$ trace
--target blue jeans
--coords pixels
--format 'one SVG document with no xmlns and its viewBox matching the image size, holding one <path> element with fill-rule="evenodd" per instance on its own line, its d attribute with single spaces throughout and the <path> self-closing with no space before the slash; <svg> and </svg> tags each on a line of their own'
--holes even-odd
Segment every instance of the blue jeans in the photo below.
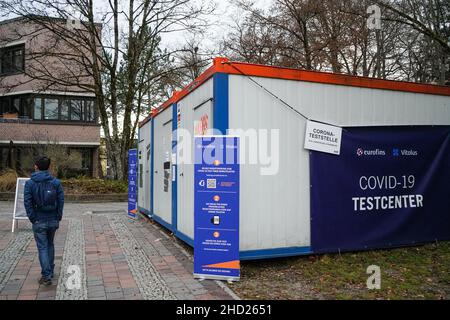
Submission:
<svg viewBox="0 0 450 320">
<path fill-rule="evenodd" d="M 33 224 L 32 228 L 37 246 L 41 270 L 42 277 L 49 280 L 53 277 L 54 267 L 54 257 L 55 253 L 54 246 L 54 238 L 56 231 L 59 227 L 59 222 L 56 220 L 52 220 L 48 221 L 37 221 Z"/>
</svg>

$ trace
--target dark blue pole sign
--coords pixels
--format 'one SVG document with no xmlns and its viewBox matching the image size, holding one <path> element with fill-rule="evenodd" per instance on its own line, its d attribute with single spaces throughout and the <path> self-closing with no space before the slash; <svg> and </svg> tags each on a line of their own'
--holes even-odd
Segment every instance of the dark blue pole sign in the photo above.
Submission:
<svg viewBox="0 0 450 320">
<path fill-rule="evenodd" d="M 135 218 L 137 210 L 136 204 L 137 196 L 137 149 L 130 149 L 128 152 L 128 216 Z"/>
<path fill-rule="evenodd" d="M 226 136 L 203 136 L 195 137 L 194 196 L 194 274 L 196 278 L 231 280 L 238 280 L 240 276 L 239 243 L 239 138 Z"/>
</svg>

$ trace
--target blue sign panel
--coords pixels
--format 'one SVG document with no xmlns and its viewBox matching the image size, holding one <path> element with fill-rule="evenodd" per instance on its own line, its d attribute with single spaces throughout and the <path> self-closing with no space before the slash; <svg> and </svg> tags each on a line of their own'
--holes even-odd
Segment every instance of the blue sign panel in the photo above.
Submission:
<svg viewBox="0 0 450 320">
<path fill-rule="evenodd" d="M 136 217 L 137 207 L 137 149 L 130 149 L 128 152 L 128 215 L 133 218 Z"/>
<path fill-rule="evenodd" d="M 238 280 L 240 275 L 239 246 L 239 141 L 237 137 L 215 136 L 195 137 L 195 169 L 194 188 L 195 192 L 194 217 L 194 276 L 204 278 Z"/>
<path fill-rule="evenodd" d="M 450 127 L 377 127 L 373 128 L 346 128 L 343 133 L 340 157 L 315 151 L 310 153 L 311 175 L 311 243 L 314 252 L 334 252 L 340 250 L 355 250 L 401 246 L 450 239 L 450 198 L 449 194 L 450 168 Z"/>
</svg>

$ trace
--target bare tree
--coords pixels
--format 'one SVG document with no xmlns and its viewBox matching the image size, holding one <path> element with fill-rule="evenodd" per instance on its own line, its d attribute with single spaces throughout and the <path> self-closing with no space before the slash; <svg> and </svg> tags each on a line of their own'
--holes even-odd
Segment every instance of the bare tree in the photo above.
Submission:
<svg viewBox="0 0 450 320">
<path fill-rule="evenodd" d="M 256 14 L 252 13 L 245 17 L 240 22 L 238 18 L 234 18 L 234 25 L 230 26 L 231 30 L 227 36 L 223 41 L 221 45 L 221 50 L 233 60 L 240 61 L 251 62 L 260 64 L 281 65 L 280 56 L 277 54 L 279 50 L 280 44 L 283 38 L 276 29 L 272 28 L 269 23 L 264 23 L 257 18 L 261 13 Z"/>
<path fill-rule="evenodd" d="M 99 117 L 105 138 L 109 164 L 113 179 L 125 179 L 127 170 L 127 150 L 132 147 L 140 114 L 147 110 L 145 97 L 153 96 L 153 85 L 159 90 L 158 81 L 173 71 L 173 65 L 167 62 L 174 53 L 159 49 L 161 36 L 173 32 L 202 28 L 207 25 L 204 15 L 214 9 L 206 2 L 199 1 L 194 4 L 187 0 L 130 0 L 126 2 L 111 0 L 104 3 L 108 6 L 98 13 L 93 0 L 67 0 L 55 2 L 51 0 L 24 1 L 14 0 L 1 0 L 0 8 L 37 25 L 39 30 L 32 30 L 31 35 L 44 31 L 51 40 L 46 43 L 50 46 L 35 54 L 28 54 L 27 66 L 35 63 L 35 67 L 27 68 L 27 78 L 23 81 L 42 80 L 42 88 L 62 88 L 68 91 L 77 90 L 95 93 Z M 39 56 L 48 60 L 49 55 L 54 58 L 61 70 L 56 72 L 43 63 L 39 63 Z M 80 21 L 80 28 L 67 28 L 67 20 Z M 69 48 L 65 53 L 58 50 L 57 42 Z M 25 36 L 22 30 L 16 34 L 21 37 Z M 73 68 L 74 63 L 82 68 Z"/>
<path fill-rule="evenodd" d="M 421 48 L 416 48 L 423 53 L 412 52 L 411 55 L 416 63 L 422 64 L 419 73 L 416 77 L 419 81 L 436 82 L 440 84 L 444 84 L 450 82 L 450 4 L 449 0 L 428 0 L 424 1 L 416 0 L 377 0 L 376 2 L 386 10 L 389 14 L 384 20 L 391 21 L 400 23 L 410 28 L 412 32 L 421 35 L 416 38 L 421 44 Z M 428 75 L 424 77 L 423 70 L 423 64 L 428 65 L 426 68 Z M 418 54 L 422 56 L 421 62 L 417 61 Z"/>
<path fill-rule="evenodd" d="M 181 67 L 180 72 L 181 81 L 185 83 L 190 82 L 197 78 L 206 68 L 209 64 L 214 54 L 214 52 L 205 48 L 203 48 L 201 44 L 203 39 L 200 34 L 195 34 L 190 38 L 188 38 L 185 44 L 180 51 L 176 56 L 178 63 Z"/>
<path fill-rule="evenodd" d="M 376 0 L 378 4 L 394 14 L 385 20 L 397 21 L 409 26 L 420 33 L 437 42 L 437 44 L 443 48 L 443 50 L 450 54 L 450 27 L 449 23 L 450 13 L 450 2 L 446 0 L 428 0 L 424 1 L 416 0 Z"/>
<path fill-rule="evenodd" d="M 403 80 L 444 84 L 449 78 L 449 55 L 450 26 L 448 22 L 450 14 L 450 2 L 445 0 L 376 0 L 382 11 L 382 27 L 372 30 L 367 27 L 367 21 L 370 15 L 366 10 L 375 2 L 367 0 L 356 1 L 348 0 L 324 0 L 319 2 L 304 0 L 273 0 L 269 10 L 265 10 L 246 0 L 237 0 L 236 7 L 244 10 L 244 16 L 232 29 L 222 43 L 223 51 L 236 60 L 258 63 L 275 64 L 283 66 L 326 71 L 386 79 Z"/>
<path fill-rule="evenodd" d="M 275 0 L 269 10 L 265 10 L 255 7 L 253 3 L 246 0 L 237 0 L 238 7 L 249 13 L 240 26 L 239 25 L 231 35 L 231 40 L 225 42 L 225 47 L 238 54 L 244 59 L 259 60 L 259 62 L 269 62 L 284 66 L 304 68 L 310 70 L 320 69 L 322 46 L 316 42 L 317 38 L 313 36 L 314 30 L 313 26 L 321 9 L 320 3 L 312 0 Z M 235 45 L 231 45 L 231 41 L 236 41 Z"/>
</svg>

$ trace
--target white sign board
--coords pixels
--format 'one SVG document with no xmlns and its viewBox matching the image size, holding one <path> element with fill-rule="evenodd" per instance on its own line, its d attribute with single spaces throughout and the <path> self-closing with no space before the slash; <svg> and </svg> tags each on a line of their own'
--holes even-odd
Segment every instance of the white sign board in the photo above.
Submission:
<svg viewBox="0 0 450 320">
<path fill-rule="evenodd" d="M 312 150 L 339 155 L 340 153 L 341 144 L 342 128 L 313 121 L 309 120 L 308 119 L 306 127 L 305 139 L 304 148 L 307 149 Z"/>
<path fill-rule="evenodd" d="M 16 188 L 15 199 L 13 217 L 12 232 L 14 232 L 16 219 L 17 220 L 23 220 L 28 219 L 24 205 L 24 195 L 25 183 L 30 179 L 28 178 L 19 178 L 17 179 Z"/>
</svg>

